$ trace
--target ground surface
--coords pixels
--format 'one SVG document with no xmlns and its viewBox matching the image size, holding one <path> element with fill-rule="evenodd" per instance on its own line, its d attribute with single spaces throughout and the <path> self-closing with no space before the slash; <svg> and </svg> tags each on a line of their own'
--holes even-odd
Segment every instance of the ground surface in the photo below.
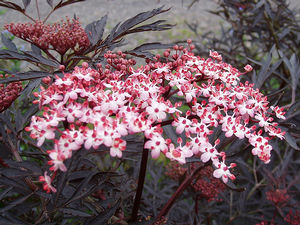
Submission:
<svg viewBox="0 0 300 225">
<path fill-rule="evenodd" d="M 197 23 L 202 33 L 208 31 L 219 32 L 219 24 L 223 22 L 220 17 L 215 16 L 207 11 L 217 9 L 216 0 L 200 0 L 190 8 L 188 7 L 193 0 L 109 0 L 86 0 L 85 2 L 77 3 L 60 9 L 53 13 L 49 20 L 51 22 L 59 21 L 67 16 L 72 18 L 74 14 L 79 18 L 83 26 L 87 25 L 89 23 L 99 19 L 104 15 L 108 15 L 107 31 L 110 29 L 120 21 L 123 21 L 141 12 L 164 6 L 172 9 L 166 13 L 160 15 L 157 19 L 167 20 L 170 24 L 176 24 L 176 27 L 169 31 L 159 32 L 153 33 L 149 32 L 138 35 L 132 35 L 129 39 L 129 44 L 135 46 L 142 43 L 152 41 L 159 41 L 167 43 L 179 40 L 184 40 L 189 38 L 193 39 L 194 35 L 187 26 L 185 22 L 192 23 Z M 19 13 L 12 10 L 7 10 L 4 14 L 0 16 L 0 28 L 3 28 L 4 24 L 12 22 L 24 22 L 29 20 Z M 36 0 L 38 1 L 41 14 L 41 18 L 44 18 L 51 9 L 45 0 Z M 35 3 L 36 1 L 32 0 L 27 10 L 29 15 L 35 18 L 37 18 Z M 293 8 L 297 7 L 300 8 L 300 0 L 290 0 Z M 22 0 L 10 0 L 12 1 L 21 4 Z M 58 0 L 54 0 L 54 4 L 58 2 Z"/>
</svg>

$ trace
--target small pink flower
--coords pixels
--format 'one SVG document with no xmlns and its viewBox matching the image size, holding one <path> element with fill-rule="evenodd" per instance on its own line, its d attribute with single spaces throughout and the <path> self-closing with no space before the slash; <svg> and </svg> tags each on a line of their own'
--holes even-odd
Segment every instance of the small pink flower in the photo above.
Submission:
<svg viewBox="0 0 300 225">
<path fill-rule="evenodd" d="M 170 144 L 169 146 L 169 150 L 166 154 L 166 155 L 169 159 L 178 161 L 181 164 L 185 164 L 186 162 L 185 158 L 186 158 L 184 153 L 183 153 L 179 147 L 175 148 L 173 144 Z"/>
<path fill-rule="evenodd" d="M 126 148 L 126 141 L 123 140 L 119 138 L 116 138 L 113 142 L 112 147 L 110 149 L 110 154 L 112 157 L 116 157 L 121 158 L 122 156 L 122 150 L 123 152 Z"/>
<path fill-rule="evenodd" d="M 221 162 L 217 164 L 217 169 L 213 172 L 213 176 L 216 178 L 222 178 L 222 180 L 225 184 L 226 183 L 228 182 L 228 178 L 232 179 L 230 180 L 235 180 L 235 176 L 231 173 L 229 169 L 230 169 L 230 168 L 235 166 L 235 164 L 230 165 L 232 166 L 228 166 L 223 162 Z"/>
<path fill-rule="evenodd" d="M 253 69 L 251 65 L 247 64 L 244 68 L 245 71 L 247 72 L 251 72 Z"/>
<path fill-rule="evenodd" d="M 160 152 L 166 153 L 168 151 L 168 147 L 166 141 L 160 134 L 156 133 L 155 135 L 151 135 L 153 136 L 146 142 L 144 147 L 147 149 L 150 149 L 151 151 L 152 158 L 158 158 L 160 156 Z"/>
<path fill-rule="evenodd" d="M 279 108 L 277 105 L 276 107 L 272 106 L 270 107 L 275 113 L 277 118 L 285 120 L 286 119 L 284 115 L 283 117 L 284 113 L 285 115 L 284 108 Z"/>
<path fill-rule="evenodd" d="M 44 176 L 40 176 L 39 179 L 39 181 L 44 182 L 43 185 L 43 189 L 48 193 L 52 192 L 51 191 L 55 193 L 57 191 L 51 184 L 52 180 L 51 182 L 51 177 L 47 175 L 47 172 L 44 172 Z"/>
<path fill-rule="evenodd" d="M 222 56 L 219 54 L 217 53 L 219 52 L 213 51 L 210 50 L 209 54 L 210 56 L 211 57 L 220 61 L 222 61 Z"/>
</svg>

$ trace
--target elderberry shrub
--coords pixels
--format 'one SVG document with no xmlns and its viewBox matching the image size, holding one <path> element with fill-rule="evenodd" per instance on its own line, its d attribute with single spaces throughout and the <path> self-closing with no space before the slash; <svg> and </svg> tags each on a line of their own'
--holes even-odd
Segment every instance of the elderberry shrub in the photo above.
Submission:
<svg viewBox="0 0 300 225">
<path fill-rule="evenodd" d="M 220 217 L 230 215 L 232 223 L 243 223 L 249 219 L 249 224 L 270 224 L 297 224 L 297 216 L 299 212 L 299 178 L 297 170 L 299 162 L 299 128 L 300 124 L 299 115 L 300 97 L 299 78 L 300 74 L 299 59 L 299 38 L 300 33 L 299 8 L 296 8 L 297 2 L 281 0 L 274 0 L 258 1 L 254 0 L 246 1 L 224 1 L 217 2 L 218 8 L 210 12 L 222 19 L 223 25 L 219 31 L 204 34 L 197 28 L 197 24 L 190 23 L 189 26 L 199 38 L 195 45 L 197 54 L 205 55 L 208 48 L 218 50 L 227 62 L 240 68 L 245 64 L 251 64 L 254 72 L 251 76 L 244 76 L 243 80 L 246 80 L 255 84 L 255 88 L 259 88 L 261 92 L 268 96 L 268 101 L 272 104 L 277 103 L 286 109 L 285 120 L 278 123 L 282 130 L 286 131 L 285 137 L 287 142 L 278 142 L 272 143 L 279 149 L 270 164 L 262 170 L 262 166 L 255 161 L 247 160 L 246 164 L 238 166 L 243 172 L 239 177 L 248 183 L 246 191 L 225 198 L 232 206 L 229 211 L 220 210 Z M 191 3 L 196 4 L 197 0 Z M 278 206 L 280 203 L 280 211 Z"/>
<path fill-rule="evenodd" d="M 298 147 L 286 120 L 293 119 L 294 107 L 286 104 L 286 99 L 276 102 L 267 89 L 261 74 L 252 73 L 252 81 L 240 81 L 252 72 L 252 65 L 257 69 L 253 62 L 247 62 L 242 73 L 233 66 L 240 62 L 227 63 L 217 51 L 210 51 L 207 60 L 193 53 L 195 47 L 189 39 L 187 47 L 175 45 L 171 50 L 169 45 L 157 43 L 147 43 L 130 50 L 112 51 L 123 44 L 122 39 L 131 33 L 166 30 L 173 26 L 162 20 L 140 24 L 151 18 L 169 10 L 161 8 L 139 14 L 117 25 L 105 36 L 106 16 L 88 25 L 83 29 L 78 19 L 70 19 L 52 24 L 47 23 L 48 16 L 57 9 L 80 1 L 76 0 L 64 0 L 58 2 L 46 1 L 53 8 L 45 18 L 34 19 L 25 11 L 31 1 L 22 1 L 24 5 L 20 6 L 10 1 L 1 2 L 0 6 L 16 10 L 33 20 L 29 24 L 7 24 L 6 28 L 18 37 L 31 44 L 31 50 L 19 51 L 10 39 L 2 34 L 2 41 L 7 49 L 0 51 L 1 59 L 15 59 L 30 62 L 33 66 L 25 72 L 9 73 L 15 76 L 1 78 L 0 83 L 7 86 L 19 82 L 13 94 L 14 98 L 0 115 L 1 124 L 0 129 L 4 150 L 10 154 L 0 158 L 1 170 L 0 174 L 1 198 L 0 221 L 4 223 L 32 224 L 171 224 L 232 223 L 240 223 L 243 219 L 252 224 L 262 220 L 256 206 L 241 204 L 254 197 L 259 201 L 265 198 L 278 210 L 278 205 L 283 206 L 293 203 L 291 197 L 295 182 L 288 185 L 262 168 L 266 165 L 270 167 L 284 161 L 286 166 L 294 153 L 291 149 L 282 150 L 287 140 L 294 148 Z M 293 223 L 299 214 L 293 210 L 286 214 L 280 214 L 281 218 L 276 217 L 276 221 Z M 298 99 L 296 92 L 298 86 L 294 84 L 286 90 L 292 90 L 292 103 Z M 136 66 L 135 56 L 147 59 L 143 65 Z M 261 188 L 266 180 L 274 184 L 269 190 Z M 162 55 L 154 55 L 149 50 L 166 49 Z M 296 73 L 297 69 L 285 60 L 289 71 Z M 266 219 L 270 217 L 270 210 L 264 209 Z M 174 163 L 173 170 L 164 164 Z M 154 160 L 147 161 L 149 152 Z M 236 196 L 243 198 L 237 205 Z M 256 214 L 249 220 L 248 215 Z M 176 181 L 167 178 L 171 175 Z M 283 172 L 284 166 L 277 170 Z M 242 206 L 238 211 L 236 205 Z"/>
</svg>

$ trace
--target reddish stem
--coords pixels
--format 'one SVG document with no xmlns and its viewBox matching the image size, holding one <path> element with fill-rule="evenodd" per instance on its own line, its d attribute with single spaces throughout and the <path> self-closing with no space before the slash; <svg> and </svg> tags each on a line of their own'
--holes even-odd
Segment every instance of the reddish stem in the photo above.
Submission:
<svg viewBox="0 0 300 225">
<path fill-rule="evenodd" d="M 138 187 L 137 187 L 135 199 L 132 211 L 132 213 L 130 221 L 136 221 L 141 199 L 145 177 L 147 165 L 148 157 L 148 149 L 143 148 L 142 157 L 140 165 L 140 169 L 138 183 Z M 147 140 L 148 139 L 144 138 L 144 145 L 146 142 Z"/>
<path fill-rule="evenodd" d="M 160 212 L 156 219 L 156 221 L 158 221 L 169 212 L 170 209 L 176 200 L 182 193 L 190 184 L 193 180 L 200 170 L 209 165 L 210 164 L 204 164 L 195 169 L 190 176 L 187 176 L 183 182 L 180 185 L 177 189 L 172 196 L 164 206 L 162 210 Z"/>
</svg>

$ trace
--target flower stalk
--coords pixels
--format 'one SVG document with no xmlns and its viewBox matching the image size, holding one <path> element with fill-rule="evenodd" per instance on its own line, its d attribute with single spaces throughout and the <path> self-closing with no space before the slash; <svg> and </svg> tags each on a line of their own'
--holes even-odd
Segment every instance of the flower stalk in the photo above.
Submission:
<svg viewBox="0 0 300 225">
<path fill-rule="evenodd" d="M 176 190 L 160 212 L 156 219 L 156 221 L 158 221 L 164 216 L 168 213 L 172 206 L 178 198 L 183 192 L 191 183 L 197 175 L 200 170 L 209 165 L 209 163 L 208 163 L 201 165 L 194 170 L 191 174 L 191 175 L 186 177 L 185 179 Z"/>
<path fill-rule="evenodd" d="M 140 169 L 138 181 L 138 186 L 136 192 L 133 209 L 132 210 L 131 221 L 136 221 L 139 208 L 141 200 L 145 178 L 146 171 L 147 167 L 148 155 L 149 150 L 144 148 L 143 149 L 142 156 L 140 165 Z M 147 140 L 145 137 L 144 140 L 144 144 L 145 144 Z"/>
</svg>

